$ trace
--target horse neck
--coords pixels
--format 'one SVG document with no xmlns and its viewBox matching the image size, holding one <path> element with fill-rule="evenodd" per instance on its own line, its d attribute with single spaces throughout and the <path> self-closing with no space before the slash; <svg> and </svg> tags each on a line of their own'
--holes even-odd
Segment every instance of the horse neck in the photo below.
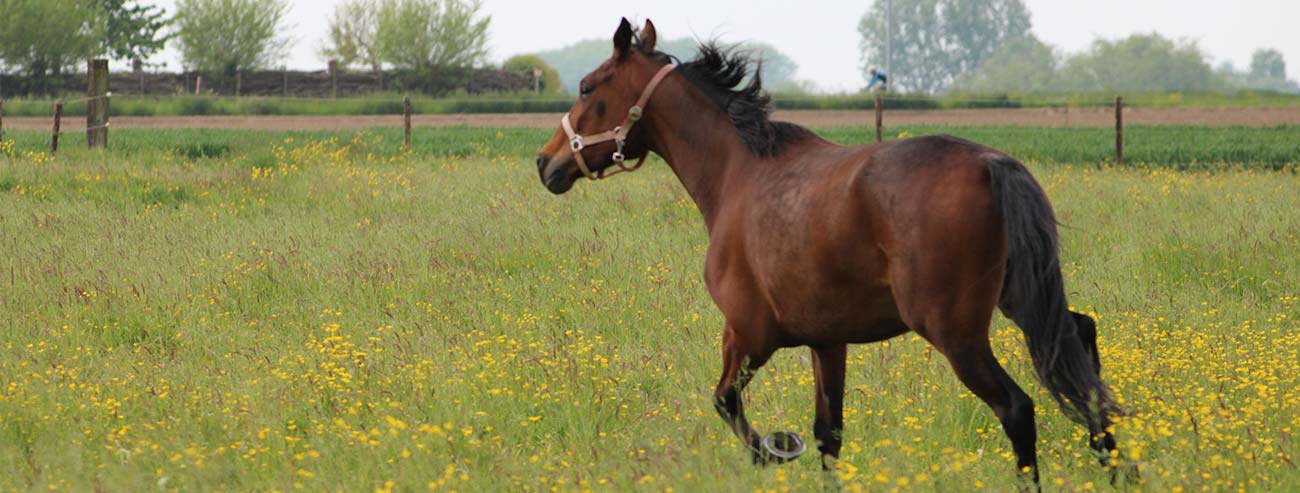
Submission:
<svg viewBox="0 0 1300 493">
<path fill-rule="evenodd" d="M 666 161 L 694 201 L 704 218 L 707 227 L 712 230 L 713 221 L 722 205 L 723 197 L 722 191 L 726 182 L 736 177 L 733 171 L 736 160 L 748 154 L 729 118 L 711 101 L 682 78 L 677 77 L 666 80 L 653 101 L 659 107 L 645 123 L 651 137 L 649 147 Z"/>
</svg>

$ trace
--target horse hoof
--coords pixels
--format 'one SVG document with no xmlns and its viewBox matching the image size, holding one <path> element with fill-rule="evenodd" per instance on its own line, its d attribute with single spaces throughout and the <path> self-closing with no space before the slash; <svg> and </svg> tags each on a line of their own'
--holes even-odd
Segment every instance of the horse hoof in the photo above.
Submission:
<svg viewBox="0 0 1300 493">
<path fill-rule="evenodd" d="M 797 433 L 785 431 L 780 431 L 767 435 L 762 440 L 762 445 L 765 455 L 767 455 L 771 462 L 778 463 L 784 463 L 795 459 L 802 455 L 807 449 L 806 443 Z"/>
<path fill-rule="evenodd" d="M 1136 464 L 1129 463 L 1116 466 L 1111 468 L 1110 473 L 1112 486 L 1121 486 L 1121 484 L 1137 484 L 1141 482 L 1140 467 Z"/>
</svg>

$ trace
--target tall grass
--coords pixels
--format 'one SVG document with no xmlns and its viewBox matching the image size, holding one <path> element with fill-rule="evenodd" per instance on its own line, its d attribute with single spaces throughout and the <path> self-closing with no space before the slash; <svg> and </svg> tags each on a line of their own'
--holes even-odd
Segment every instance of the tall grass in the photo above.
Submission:
<svg viewBox="0 0 1300 493">
<path fill-rule="evenodd" d="M 814 490 L 826 481 L 815 457 L 771 469 L 756 469 L 712 409 L 722 322 L 701 281 L 700 264 L 708 242 L 694 206 L 662 163 L 600 183 L 583 182 L 563 198 L 545 192 L 528 157 L 538 132 L 462 130 L 459 145 L 427 132 L 417 153 L 400 153 L 394 133 L 120 132 L 109 153 L 72 147 L 54 159 L 27 145 L 0 147 L 0 431 L 0 490 L 387 490 L 536 491 L 544 490 L 693 491 Z M 1059 213 L 1067 288 L 1077 309 L 1098 316 L 1104 372 L 1131 414 L 1115 426 L 1125 455 L 1141 462 L 1143 488 L 1154 490 L 1285 490 L 1298 483 L 1296 430 L 1300 423 L 1299 311 L 1300 177 L 1241 166 L 1201 171 L 1125 169 L 1031 161 Z M 943 359 L 912 335 L 850 350 L 844 455 L 837 475 L 847 490 L 1006 491 L 1016 487 L 1013 454 L 992 413 L 960 385 Z M 1000 318 L 994 325 L 994 348 L 1013 376 L 1039 403 L 1039 451 L 1045 488 L 1062 492 L 1104 488 L 1108 477 L 1086 450 L 1085 433 L 1063 417 L 1037 385 L 1018 331 Z M 805 350 L 786 350 L 765 367 L 747 393 L 747 413 L 762 430 L 796 429 L 811 439 L 812 377 Z"/>
</svg>

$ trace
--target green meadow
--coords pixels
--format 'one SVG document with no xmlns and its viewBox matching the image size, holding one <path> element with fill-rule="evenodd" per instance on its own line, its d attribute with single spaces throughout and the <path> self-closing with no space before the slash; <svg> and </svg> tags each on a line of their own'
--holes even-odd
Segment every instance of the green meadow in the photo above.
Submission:
<svg viewBox="0 0 1300 493">
<path fill-rule="evenodd" d="M 531 155 L 552 133 L 541 129 L 417 129 L 413 151 L 401 150 L 399 128 L 364 132 L 114 131 L 109 151 L 86 151 L 80 136 L 67 135 L 57 156 L 48 155 L 45 132 L 9 132 L 0 152 L 0 489 L 102 491 L 808 491 L 836 481 L 849 491 L 1006 491 L 1016 487 L 1012 450 L 991 411 L 960 385 L 942 357 L 912 335 L 850 349 L 844 453 L 836 474 L 824 475 L 814 454 L 785 466 L 757 469 L 712 408 L 710 394 L 720 371 L 720 318 L 700 278 L 707 237 L 694 206 L 664 164 L 652 158 L 645 170 L 551 196 L 539 183 Z M 1300 260 L 1300 128 L 1133 127 L 1127 135 L 1126 166 L 1112 164 L 1106 129 L 889 128 L 890 137 L 950 131 L 1021 156 L 1046 189 L 1059 215 L 1067 290 L 1076 309 L 1098 317 L 1104 374 L 1129 412 L 1115 427 L 1124 455 L 1141 466 L 1139 491 L 1289 491 L 1300 485 Z M 1018 329 L 999 317 L 993 328 L 994 350 L 1038 405 L 1039 455 L 1044 486 L 1049 491 L 1113 490 L 1086 446 L 1086 432 L 1067 421 L 1035 379 Z M 762 431 L 793 430 L 812 440 L 813 390 L 808 351 L 780 351 L 746 392 L 748 416 Z M 838 143 L 862 143 L 866 128 L 819 129 Z"/>
</svg>

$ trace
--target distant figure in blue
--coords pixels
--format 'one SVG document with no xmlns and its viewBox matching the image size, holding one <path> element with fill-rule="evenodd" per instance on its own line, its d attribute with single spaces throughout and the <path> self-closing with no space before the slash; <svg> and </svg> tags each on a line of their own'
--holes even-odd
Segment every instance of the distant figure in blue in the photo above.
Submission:
<svg viewBox="0 0 1300 493">
<path fill-rule="evenodd" d="M 867 91 L 871 91 L 878 82 L 880 85 L 879 91 L 883 92 L 887 90 L 888 78 L 887 74 L 883 71 L 879 70 L 875 67 L 871 67 L 868 72 L 871 77 L 870 81 L 867 87 Z"/>
</svg>

